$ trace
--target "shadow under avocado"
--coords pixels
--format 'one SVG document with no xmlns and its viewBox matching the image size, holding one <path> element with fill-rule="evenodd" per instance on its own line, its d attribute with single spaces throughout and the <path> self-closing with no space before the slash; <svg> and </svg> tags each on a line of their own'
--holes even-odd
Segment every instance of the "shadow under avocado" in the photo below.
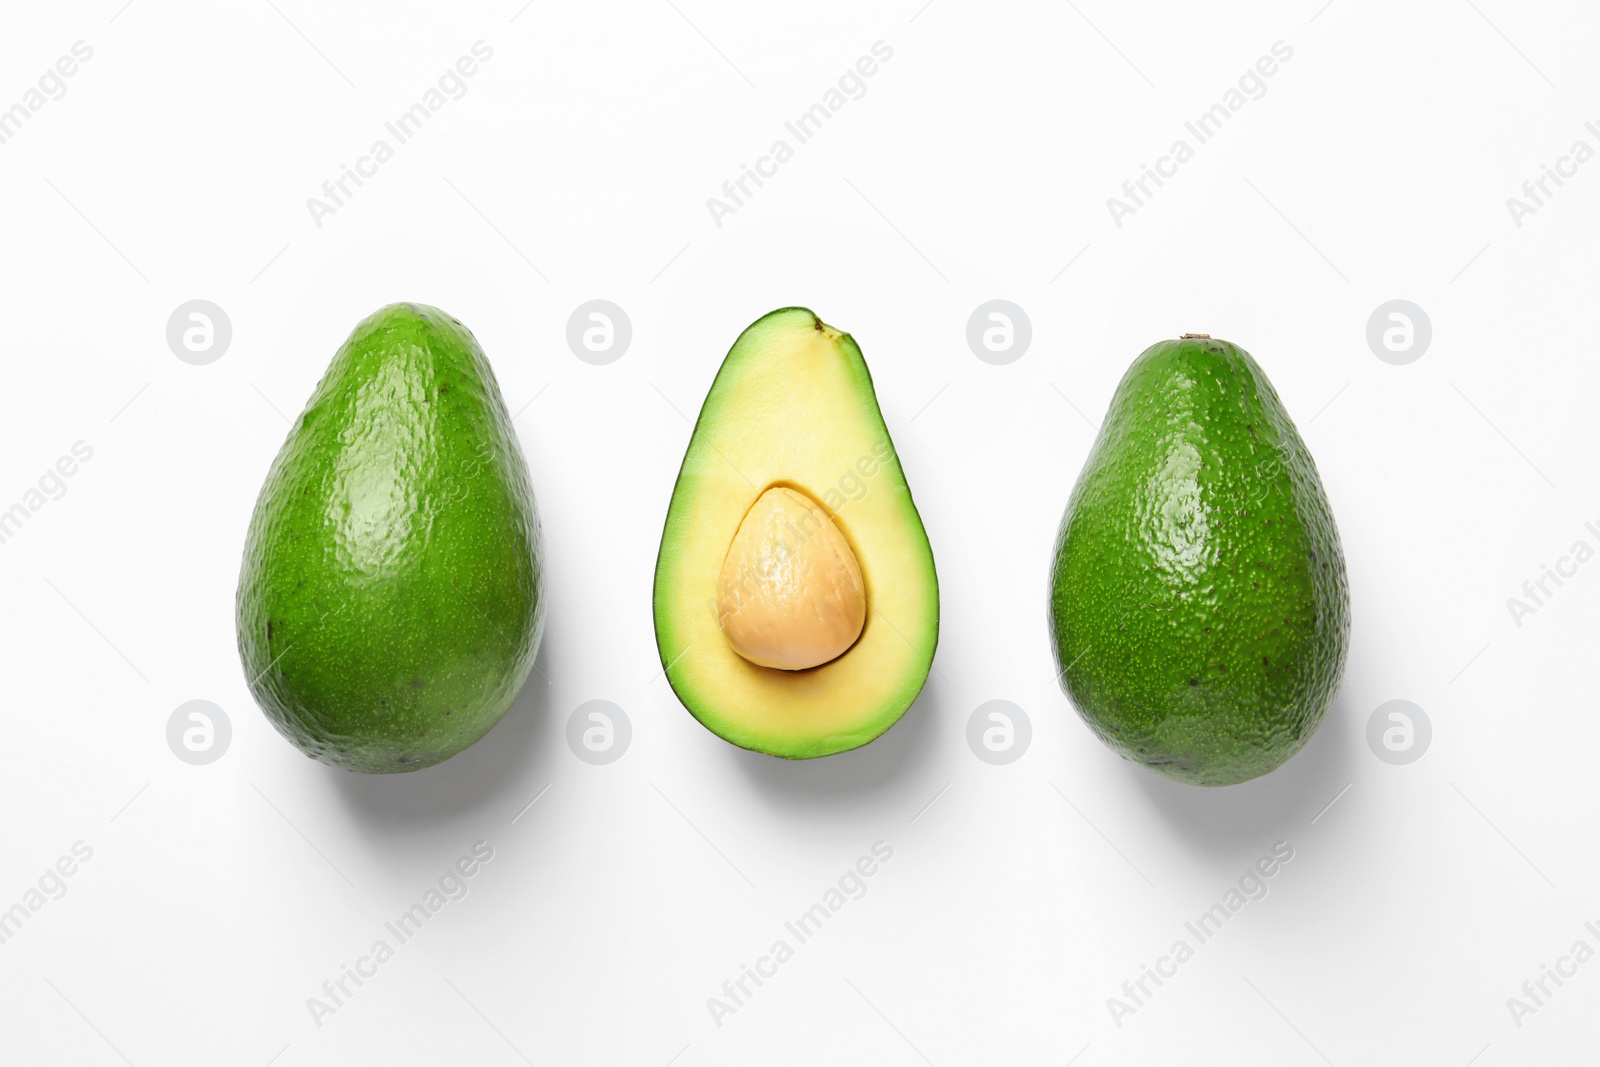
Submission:
<svg viewBox="0 0 1600 1067">
<path fill-rule="evenodd" d="M 549 745 L 539 745 L 551 701 L 551 687 L 546 680 L 549 645 L 548 629 L 529 677 L 509 710 L 484 738 L 455 756 L 423 770 L 394 774 L 361 774 L 327 767 L 333 787 L 351 813 L 353 820 L 378 836 L 444 827 L 457 822 L 462 815 L 490 812 L 508 819 L 550 779 L 554 758 Z"/>
<path fill-rule="evenodd" d="M 788 760 L 727 745 L 729 756 L 764 794 L 780 806 L 811 808 L 856 806 L 864 798 L 894 790 L 907 768 L 923 762 L 932 745 L 947 701 L 948 684 L 933 673 L 914 703 L 887 732 L 860 748 L 816 759 Z"/>
<path fill-rule="evenodd" d="M 1348 700 L 1342 693 L 1330 708 L 1321 726 L 1302 750 L 1277 769 L 1261 777 L 1237 785 L 1209 787 L 1175 781 L 1129 761 L 1126 768 L 1152 806 L 1160 811 L 1188 845 L 1201 855 L 1231 854 L 1236 848 L 1266 845 L 1283 838 L 1294 844 L 1311 829 L 1310 822 L 1352 781 L 1357 733 L 1347 727 L 1346 717 L 1352 714 Z"/>
</svg>

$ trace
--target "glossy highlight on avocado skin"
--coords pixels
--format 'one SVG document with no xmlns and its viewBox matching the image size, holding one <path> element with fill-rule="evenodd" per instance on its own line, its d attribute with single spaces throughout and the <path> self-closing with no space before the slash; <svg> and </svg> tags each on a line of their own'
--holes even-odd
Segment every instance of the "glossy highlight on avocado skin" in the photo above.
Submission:
<svg viewBox="0 0 1600 1067">
<path fill-rule="evenodd" d="M 1049 613 L 1056 662 L 1063 687 L 1097 736 L 1126 757 L 1181 781 L 1214 786 L 1241 782 L 1272 771 L 1301 748 L 1320 724 L 1336 693 L 1345 662 L 1351 620 L 1343 550 L 1314 463 L 1266 376 L 1248 353 L 1224 341 L 1192 337 L 1153 345 L 1129 366 L 1062 518 L 1055 549 Z"/>
<path fill-rule="evenodd" d="M 544 619 L 541 533 L 527 469 L 488 361 L 471 333 L 450 315 L 425 305 L 396 303 L 363 320 L 339 350 L 271 467 L 252 518 L 237 597 L 238 647 L 253 693 L 273 724 L 309 756 L 346 769 L 374 773 L 416 770 L 448 758 L 480 739 L 507 711 L 532 667 Z"/>
</svg>

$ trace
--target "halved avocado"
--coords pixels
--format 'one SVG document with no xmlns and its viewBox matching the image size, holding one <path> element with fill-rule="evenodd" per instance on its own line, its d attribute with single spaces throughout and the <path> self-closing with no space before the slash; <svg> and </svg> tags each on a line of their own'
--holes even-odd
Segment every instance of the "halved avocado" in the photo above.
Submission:
<svg viewBox="0 0 1600 1067">
<path fill-rule="evenodd" d="M 741 747 L 785 758 L 817 758 L 862 746 L 880 736 L 907 711 L 926 681 L 938 641 L 938 588 L 932 551 L 882 416 L 864 359 L 854 340 L 803 308 L 786 308 L 766 315 L 744 330 L 723 362 L 700 413 L 669 505 L 654 582 L 654 619 L 659 652 L 669 683 L 688 710 L 713 733 Z M 854 643 L 828 662 L 796 671 L 758 665 L 737 652 L 724 629 L 718 584 L 736 534 L 757 500 L 774 487 L 795 490 L 819 506 L 855 554 L 864 586 L 865 620 Z"/>
</svg>

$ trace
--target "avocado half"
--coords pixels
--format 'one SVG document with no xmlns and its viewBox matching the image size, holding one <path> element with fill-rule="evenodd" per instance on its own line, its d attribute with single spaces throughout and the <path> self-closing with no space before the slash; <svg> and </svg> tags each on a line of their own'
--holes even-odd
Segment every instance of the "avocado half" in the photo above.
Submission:
<svg viewBox="0 0 1600 1067">
<path fill-rule="evenodd" d="M 654 582 L 654 619 L 659 655 L 669 682 L 684 706 L 709 730 L 737 746 L 780 757 L 799 759 L 825 756 L 866 745 L 902 717 L 925 684 L 937 645 L 939 601 L 933 554 L 887 428 L 861 351 L 851 336 L 829 327 L 807 308 L 785 308 L 763 316 L 742 333 L 722 363 L 697 420 L 672 496 L 663 533 Z M 806 670 L 785 670 L 755 665 L 735 651 L 724 633 L 718 603 L 718 577 L 741 522 L 761 495 L 776 486 L 803 493 L 822 508 L 857 556 L 868 606 L 860 637 L 837 658 Z"/>
</svg>

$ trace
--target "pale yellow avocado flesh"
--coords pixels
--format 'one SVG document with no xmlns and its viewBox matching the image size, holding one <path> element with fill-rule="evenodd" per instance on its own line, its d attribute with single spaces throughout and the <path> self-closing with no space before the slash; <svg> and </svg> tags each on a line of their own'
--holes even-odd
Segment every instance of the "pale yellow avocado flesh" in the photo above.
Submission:
<svg viewBox="0 0 1600 1067">
<path fill-rule="evenodd" d="M 909 707 L 926 681 L 938 638 L 938 589 L 932 553 L 878 405 L 864 360 L 851 337 L 826 326 L 807 309 L 791 308 L 769 314 L 745 330 L 724 361 L 697 421 L 669 509 L 656 573 L 654 611 L 660 657 L 671 685 L 690 712 L 716 734 L 743 747 L 793 759 L 821 756 L 864 745 L 888 729 Z M 859 565 L 866 612 L 859 636 L 839 655 L 811 669 L 787 670 L 757 665 L 738 652 L 723 629 L 719 580 L 741 524 L 762 495 L 776 486 L 796 490 L 823 508 Z"/>
</svg>

